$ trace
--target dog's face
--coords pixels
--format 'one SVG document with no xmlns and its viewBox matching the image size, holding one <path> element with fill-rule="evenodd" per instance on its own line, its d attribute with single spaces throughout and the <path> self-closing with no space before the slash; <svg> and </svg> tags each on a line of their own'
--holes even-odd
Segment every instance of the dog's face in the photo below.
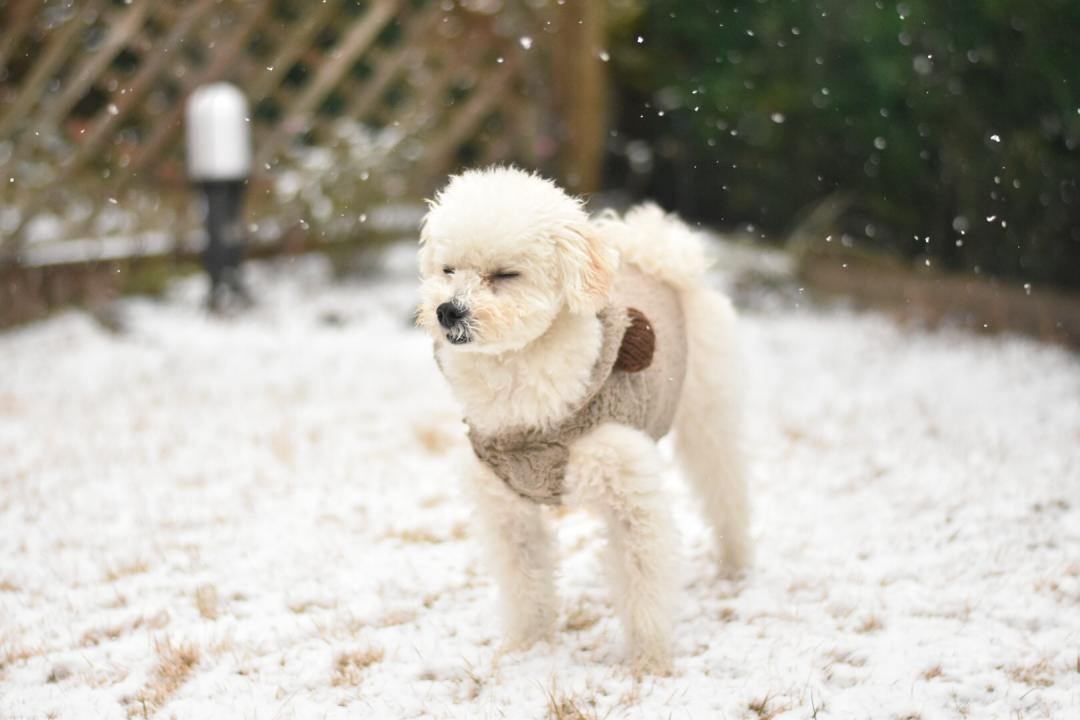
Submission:
<svg viewBox="0 0 1080 720">
<path fill-rule="evenodd" d="M 422 225 L 420 261 L 422 284 L 418 321 L 440 343 L 446 343 L 461 351 L 494 354 L 521 349 L 543 334 L 561 312 L 593 313 L 605 304 L 614 271 L 615 255 L 591 229 L 580 203 L 546 180 L 512 168 L 494 168 L 453 177 L 432 203 Z"/>
</svg>

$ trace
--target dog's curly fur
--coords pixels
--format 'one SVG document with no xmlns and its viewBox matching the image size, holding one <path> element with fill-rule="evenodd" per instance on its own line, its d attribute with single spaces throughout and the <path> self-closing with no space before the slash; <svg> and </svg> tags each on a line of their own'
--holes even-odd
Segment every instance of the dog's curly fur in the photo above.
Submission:
<svg viewBox="0 0 1080 720">
<path fill-rule="evenodd" d="M 578 407 L 600 348 L 601 331 L 596 312 L 604 307 L 619 267 L 632 267 L 675 288 L 686 320 L 688 347 L 686 376 L 674 422 L 677 455 L 715 531 L 722 567 L 732 573 L 750 563 L 749 513 L 744 463 L 739 447 L 738 380 L 733 334 L 736 320 L 732 304 L 704 283 L 705 258 L 702 240 L 682 222 L 651 204 L 633 208 L 621 218 L 610 212 L 590 220 L 579 201 L 542 177 L 512 168 L 494 167 L 454 176 L 431 203 L 421 231 L 422 298 L 417 320 L 434 336 L 436 357 L 472 427 L 487 434 L 514 427 L 551 427 Z M 607 522 L 616 602 L 626 629 L 632 661 L 639 670 L 665 672 L 671 668 L 672 617 L 678 578 L 678 535 L 660 484 L 662 465 L 655 443 L 639 429 L 605 422 L 571 446 L 564 501 L 596 510 Z M 493 570 L 499 583 L 511 649 L 551 636 L 555 627 L 554 550 L 541 506 L 512 492 L 488 467 L 475 460 L 468 473 Z M 447 328 L 436 316 L 449 303 L 464 315 Z"/>
</svg>

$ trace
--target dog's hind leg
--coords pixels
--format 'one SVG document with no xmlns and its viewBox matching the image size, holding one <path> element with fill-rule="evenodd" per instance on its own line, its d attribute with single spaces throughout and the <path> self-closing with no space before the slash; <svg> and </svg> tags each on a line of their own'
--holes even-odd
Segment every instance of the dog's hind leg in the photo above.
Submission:
<svg viewBox="0 0 1080 720">
<path fill-rule="evenodd" d="M 637 671 L 665 673 L 671 670 L 671 643 L 673 607 L 680 563 L 676 532 L 667 500 L 661 491 L 661 464 L 655 444 L 648 436 L 638 430 L 618 424 L 604 424 L 573 444 L 566 486 L 571 500 L 596 510 L 605 520 L 609 536 L 609 557 L 614 584 L 614 599 L 626 629 L 632 661 Z"/>
<path fill-rule="evenodd" d="M 553 634 L 557 613 L 554 586 L 554 557 L 552 537 L 542 518 L 540 506 L 510 490 L 489 468 L 477 462 L 470 473 L 471 483 L 488 560 L 498 584 L 507 636 L 504 646 L 506 650 L 523 649 Z"/>
<path fill-rule="evenodd" d="M 675 420 L 675 448 L 680 464 L 702 502 L 704 513 L 715 534 L 723 570 L 728 573 L 736 573 L 749 565 L 753 554 L 748 525 L 750 516 L 747 483 L 747 469 L 740 440 L 739 371 L 734 336 L 736 320 L 735 312 L 728 298 L 702 286 L 683 290 L 681 294 L 688 332 L 688 361 L 686 378 Z"/>
</svg>

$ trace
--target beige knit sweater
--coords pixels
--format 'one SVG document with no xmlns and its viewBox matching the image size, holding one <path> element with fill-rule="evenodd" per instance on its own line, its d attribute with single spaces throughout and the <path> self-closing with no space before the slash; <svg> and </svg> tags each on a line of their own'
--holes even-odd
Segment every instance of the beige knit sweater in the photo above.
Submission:
<svg viewBox="0 0 1080 720">
<path fill-rule="evenodd" d="M 669 432 L 685 376 L 687 346 L 685 322 L 678 296 L 672 288 L 632 268 L 618 274 L 609 305 L 598 314 L 603 328 L 602 347 L 591 374 L 589 387 L 578 409 L 551 427 L 513 429 L 493 435 L 482 435 L 470 426 L 469 438 L 476 455 L 515 492 L 538 503 L 559 504 L 565 491 L 564 481 L 571 443 L 604 422 L 615 422 L 637 427 L 657 440 Z"/>
</svg>

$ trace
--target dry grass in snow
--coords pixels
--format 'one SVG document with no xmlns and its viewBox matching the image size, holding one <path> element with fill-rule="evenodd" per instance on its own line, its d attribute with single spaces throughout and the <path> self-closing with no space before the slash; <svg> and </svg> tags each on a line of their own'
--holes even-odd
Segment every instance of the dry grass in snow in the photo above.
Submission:
<svg viewBox="0 0 1080 720">
<path fill-rule="evenodd" d="M 199 649 L 190 644 L 174 645 L 167 638 L 156 643 L 157 662 L 146 684 L 128 704 L 128 716 L 149 718 L 156 714 L 179 688 L 189 679 L 200 658 Z"/>
<path fill-rule="evenodd" d="M 362 678 L 363 671 L 370 666 L 383 660 L 384 652 L 381 648 L 370 647 L 360 649 L 341 652 L 335 659 L 332 684 L 336 686 L 346 685 L 351 686 L 359 685 Z"/>
</svg>

